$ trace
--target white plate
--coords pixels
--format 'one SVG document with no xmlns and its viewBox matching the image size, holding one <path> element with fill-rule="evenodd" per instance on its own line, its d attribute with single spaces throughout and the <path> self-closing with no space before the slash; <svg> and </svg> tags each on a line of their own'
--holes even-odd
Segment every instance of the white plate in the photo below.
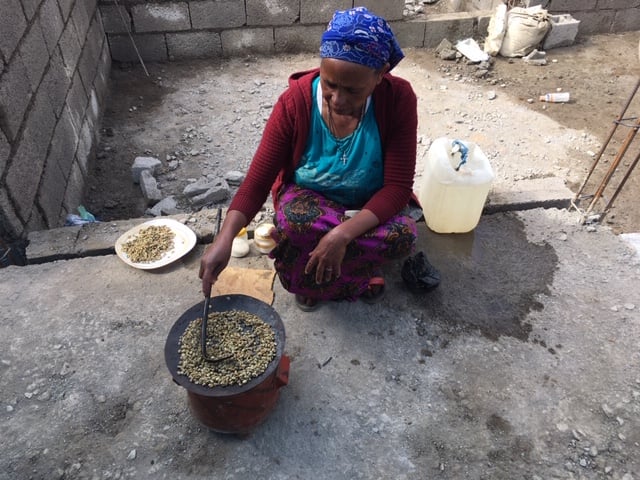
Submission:
<svg viewBox="0 0 640 480">
<path fill-rule="evenodd" d="M 116 253 L 120 259 L 130 266 L 140 269 L 155 269 L 169 264 L 187 254 L 195 245 L 197 240 L 196 235 L 189 227 L 175 220 L 167 218 L 158 218 L 141 224 L 131 229 L 119 237 L 115 244 Z M 141 230 L 151 226 L 168 226 L 174 234 L 174 244 L 172 248 L 164 254 L 161 259 L 150 262 L 133 262 L 123 250 L 122 246 L 140 232 Z"/>
</svg>

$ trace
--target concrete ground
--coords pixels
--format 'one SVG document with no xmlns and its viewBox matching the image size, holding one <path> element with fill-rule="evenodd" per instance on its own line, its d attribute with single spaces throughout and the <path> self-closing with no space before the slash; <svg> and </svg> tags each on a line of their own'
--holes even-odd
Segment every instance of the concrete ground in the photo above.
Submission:
<svg viewBox="0 0 640 480">
<path fill-rule="evenodd" d="M 552 207 L 486 214 L 471 234 L 441 235 L 430 232 L 422 222 L 418 247 L 442 273 L 442 284 L 432 293 L 417 295 L 404 289 L 397 263 L 386 269 L 387 293 L 381 304 L 371 306 L 361 302 L 326 304 L 314 313 L 302 313 L 276 279 L 274 306 L 286 328 L 285 352 L 291 359 L 289 382 L 266 421 L 245 437 L 210 432 L 189 413 L 185 389 L 173 382 L 163 358 L 168 331 L 183 312 L 202 301 L 197 273 L 203 244 L 175 263 L 154 271 L 134 270 L 109 251 L 109 245 L 137 220 L 71 227 L 32 235 L 31 257 L 45 263 L 3 269 L 0 276 L 0 426 L 1 430 L 0 479 L 198 479 L 203 478 L 256 479 L 553 479 L 640 478 L 640 257 L 631 244 L 604 227 L 580 225 L 578 213 Z M 213 212 L 181 217 L 205 242 L 213 229 Z M 256 252 L 233 263 L 240 268 L 269 268 L 269 261 Z M 78 255 L 98 255 L 52 261 L 46 259 Z"/>
</svg>

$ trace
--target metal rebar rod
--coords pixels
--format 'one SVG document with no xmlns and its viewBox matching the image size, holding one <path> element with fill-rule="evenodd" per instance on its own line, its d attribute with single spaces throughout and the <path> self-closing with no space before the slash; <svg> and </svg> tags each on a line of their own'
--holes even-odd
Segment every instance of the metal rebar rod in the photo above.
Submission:
<svg viewBox="0 0 640 480">
<path fill-rule="evenodd" d="M 617 128 L 624 118 L 625 114 L 640 86 L 640 77 L 634 88 L 628 98 L 621 112 L 615 121 L 613 127 L 612 127 L 606 140 L 603 144 L 599 152 L 596 156 L 587 175 L 575 196 L 575 201 L 577 201 L 595 169 L 614 134 Z"/>
<path fill-rule="evenodd" d="M 586 211 L 588 214 L 593 208 L 602 195 L 602 193 L 608 184 L 618 166 L 636 135 L 640 126 L 640 118 L 629 132 L 624 142 L 618 152 L 615 158 L 602 181 L 598 187 L 589 206 Z"/>
<path fill-rule="evenodd" d="M 640 151 L 636 156 L 627 170 L 620 183 L 611 198 L 606 205 L 600 218 L 600 221 L 602 221 L 612 206 L 616 198 L 621 191 L 624 185 L 627 181 L 635 168 L 640 161 Z"/>
<path fill-rule="evenodd" d="M 133 46 L 135 52 L 146 75 L 146 76 L 150 76 L 135 42 L 130 29 L 124 16 L 122 13 L 120 3 L 119 5 L 118 0 L 115 0 L 115 4 L 121 19 L 129 37 Z"/>
</svg>

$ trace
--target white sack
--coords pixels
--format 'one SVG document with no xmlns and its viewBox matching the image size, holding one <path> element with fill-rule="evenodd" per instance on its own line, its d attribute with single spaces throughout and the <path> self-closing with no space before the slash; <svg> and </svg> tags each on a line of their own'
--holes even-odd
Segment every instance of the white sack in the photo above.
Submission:
<svg viewBox="0 0 640 480">
<path fill-rule="evenodd" d="M 499 53 L 503 56 L 508 57 L 521 57 L 527 55 L 540 44 L 551 26 L 547 11 L 540 6 L 524 8 L 517 7 L 510 10 L 507 14 L 507 25 L 506 30 Z"/>
</svg>

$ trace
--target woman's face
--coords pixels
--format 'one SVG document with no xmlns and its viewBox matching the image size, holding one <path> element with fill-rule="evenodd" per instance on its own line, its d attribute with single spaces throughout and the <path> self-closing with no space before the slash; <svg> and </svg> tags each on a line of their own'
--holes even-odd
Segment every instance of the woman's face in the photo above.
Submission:
<svg viewBox="0 0 640 480">
<path fill-rule="evenodd" d="M 359 117 L 366 99 L 380 82 L 388 67 L 378 70 L 362 65 L 342 60 L 329 58 L 322 58 L 320 65 L 320 78 L 323 97 L 333 113 L 340 115 L 349 115 Z"/>
</svg>

